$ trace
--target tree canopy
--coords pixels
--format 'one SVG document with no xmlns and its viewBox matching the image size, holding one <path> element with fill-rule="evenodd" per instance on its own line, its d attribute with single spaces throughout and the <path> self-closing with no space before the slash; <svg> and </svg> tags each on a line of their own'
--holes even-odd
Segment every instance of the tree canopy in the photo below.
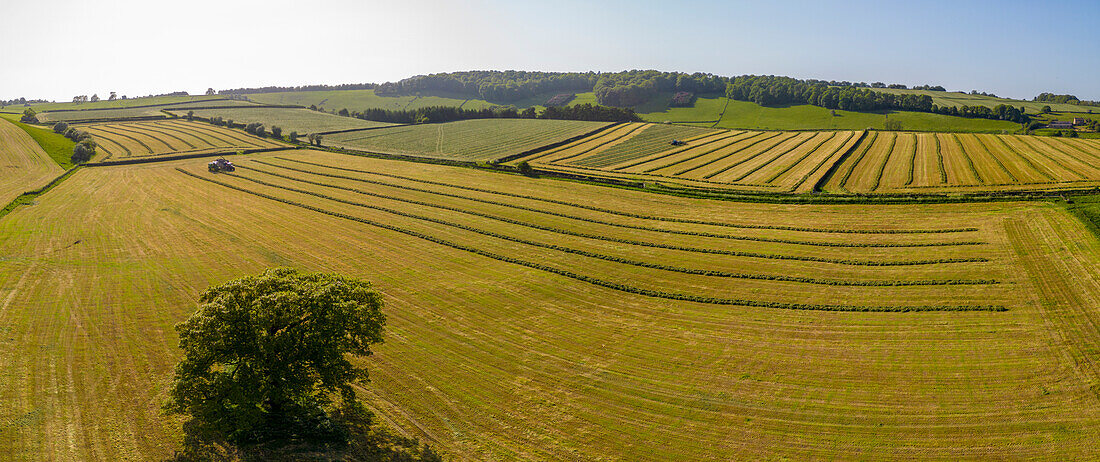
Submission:
<svg viewBox="0 0 1100 462">
<path fill-rule="evenodd" d="M 365 281 L 327 273 L 303 273 L 287 268 L 277 268 L 212 287 L 201 294 L 198 312 L 176 326 L 183 355 L 177 366 L 166 410 L 191 417 L 186 427 L 189 434 L 237 443 L 321 437 L 332 433 L 332 414 L 357 405 L 353 384 L 368 381 L 367 370 L 352 363 L 351 357 L 372 355 L 371 346 L 383 341 L 384 315 L 381 295 Z"/>
</svg>

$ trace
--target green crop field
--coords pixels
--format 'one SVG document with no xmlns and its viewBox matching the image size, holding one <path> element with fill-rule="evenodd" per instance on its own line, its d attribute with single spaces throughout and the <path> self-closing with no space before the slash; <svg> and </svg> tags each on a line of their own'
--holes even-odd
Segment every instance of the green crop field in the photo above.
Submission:
<svg viewBox="0 0 1100 462">
<path fill-rule="evenodd" d="M 1100 409 L 1097 405 L 1100 284 L 1100 241 L 1059 204 L 1035 202 L 921 205 L 769 205 L 695 199 L 454 167 L 293 150 L 235 157 L 236 173 L 209 174 L 202 159 L 83 169 L 36 201 L 0 219 L 0 453 L 13 460 L 168 459 L 181 443 L 180 422 L 161 411 L 178 352 L 173 325 L 191 314 L 204 287 L 278 265 L 343 273 L 371 280 L 384 294 L 388 319 L 386 341 L 365 362 L 373 380 L 360 396 L 385 422 L 462 460 L 1034 459 L 1087 460 L 1100 458 Z M 822 134 L 788 135 L 815 144 Z M 909 140 L 894 140 L 894 149 L 906 150 Z M 830 133 L 823 147 L 847 134 Z"/>
<path fill-rule="evenodd" d="M 365 151 L 469 161 L 490 161 L 585 134 L 608 124 L 604 122 L 528 119 L 479 119 L 445 123 L 395 127 L 327 135 L 322 141 L 326 145 Z"/>
<path fill-rule="evenodd" d="M 0 207 L 5 206 L 20 194 L 43 186 L 65 172 L 35 141 L 27 132 L 6 120 L 0 118 L 0 173 Z"/>
<path fill-rule="evenodd" d="M 274 126 L 282 127 L 284 134 L 295 131 L 302 135 L 310 133 L 388 126 L 393 124 L 363 120 L 349 117 L 344 117 L 306 109 L 280 108 L 266 108 L 259 105 L 254 108 L 239 108 L 168 111 L 179 116 L 184 116 L 189 112 L 193 112 L 196 117 L 206 118 L 217 117 L 243 124 L 256 122 L 262 123 L 269 129 Z"/>
<path fill-rule="evenodd" d="M 193 154 L 209 152 L 229 152 L 239 150 L 272 148 L 286 145 L 270 139 L 257 137 L 238 130 L 233 130 L 204 123 L 173 119 L 174 120 L 136 122 L 98 123 L 80 127 L 92 134 L 98 145 L 98 149 L 105 153 L 107 157 L 101 157 L 96 160 L 115 160 L 132 157 L 141 157 L 180 154 Z"/>
</svg>

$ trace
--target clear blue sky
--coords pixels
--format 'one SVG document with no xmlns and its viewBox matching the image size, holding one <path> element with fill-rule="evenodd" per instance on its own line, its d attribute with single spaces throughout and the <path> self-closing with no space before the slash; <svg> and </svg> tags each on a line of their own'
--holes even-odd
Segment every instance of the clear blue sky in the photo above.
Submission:
<svg viewBox="0 0 1100 462">
<path fill-rule="evenodd" d="M 153 2 L 142 0 L 30 1 L 0 0 L 0 47 L 5 64 L 0 67 L 0 98 L 29 97 L 66 100 L 77 94 L 118 92 L 132 96 L 181 90 L 195 93 L 214 87 L 382 82 L 424 73 L 477 69 L 515 69 L 565 71 L 644 69 L 709 72 L 722 75 L 763 74 L 855 81 L 943 85 L 950 90 L 979 90 L 1028 100 L 1043 90 L 1071 94 L 1100 101 L 1100 1 L 855 1 L 851 2 L 715 1 L 519 1 L 489 0 L 453 2 L 410 0 L 384 2 L 311 0 Z"/>
</svg>

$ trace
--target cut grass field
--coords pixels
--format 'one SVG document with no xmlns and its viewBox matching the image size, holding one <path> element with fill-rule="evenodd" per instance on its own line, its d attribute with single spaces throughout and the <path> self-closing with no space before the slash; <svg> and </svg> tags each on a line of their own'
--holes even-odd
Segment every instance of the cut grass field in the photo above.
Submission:
<svg viewBox="0 0 1100 462">
<path fill-rule="evenodd" d="M 739 101 L 729 101 L 722 119 L 713 127 L 737 129 L 788 130 L 856 130 L 871 129 L 884 130 L 887 120 L 899 122 L 903 130 L 950 132 L 986 132 L 999 133 L 1003 131 L 1012 133 L 1020 129 L 1020 125 L 1012 122 L 983 119 L 974 119 L 927 113 L 902 111 L 889 111 L 885 113 L 859 112 L 836 110 L 835 117 L 829 109 L 808 105 L 797 105 L 785 107 L 764 107 L 751 102 Z"/>
<path fill-rule="evenodd" d="M 445 123 L 395 127 L 327 135 L 322 142 L 326 145 L 365 151 L 466 161 L 491 161 L 582 135 L 610 124 L 605 122 L 528 119 L 478 119 Z"/>
<path fill-rule="evenodd" d="M 97 149 L 106 154 L 96 160 L 116 160 L 129 158 L 181 154 L 196 154 L 200 153 L 275 148 L 288 145 L 268 138 L 260 138 L 238 130 L 233 130 L 204 123 L 173 119 L 174 120 L 107 123 L 98 123 L 80 127 L 92 134 L 99 145 Z"/>
<path fill-rule="evenodd" d="M 657 124 L 629 124 L 606 130 L 574 142 L 507 162 L 513 167 L 523 160 L 542 170 L 600 178 L 616 178 L 643 181 L 655 181 L 674 186 L 717 188 L 746 192 L 783 192 L 810 193 L 817 187 L 828 193 L 919 193 L 1076 190 L 1100 186 L 1100 142 L 1093 140 L 1012 135 L 891 132 L 773 132 L 697 129 L 693 133 L 685 126 Z M 671 139 L 688 140 L 686 146 L 670 146 Z"/>
<path fill-rule="evenodd" d="M 1082 189 L 1100 185 L 1100 141 L 1017 135 L 967 134 L 921 134 L 881 132 L 877 138 L 867 138 L 839 167 L 838 172 L 823 186 L 826 192 L 888 193 Z"/>
<path fill-rule="evenodd" d="M 362 120 L 350 117 L 346 117 L 305 109 L 283 108 L 266 108 L 259 105 L 254 108 L 202 109 L 193 111 L 195 116 L 207 119 L 214 117 L 221 117 L 227 120 L 232 120 L 236 123 L 245 124 L 256 122 L 264 124 L 269 130 L 274 126 L 282 127 L 284 135 L 294 131 L 303 136 L 310 133 L 389 126 L 394 124 Z M 190 110 L 168 111 L 180 116 L 185 116 Z"/>
<path fill-rule="evenodd" d="M 0 114 L 0 119 L 5 119 L 23 130 L 32 137 L 47 154 L 52 159 L 62 168 L 66 170 L 72 168 L 71 158 L 75 142 L 59 134 L 53 132 L 51 129 L 38 126 L 21 123 L 18 115 L 4 114 Z"/>
<path fill-rule="evenodd" d="M 4 119 L 0 119 L 0 173 L 0 207 L 4 206 L 23 193 L 43 186 L 65 172 L 38 144 L 26 131 Z"/>
<path fill-rule="evenodd" d="M 369 278 L 384 294 L 389 321 L 386 342 L 365 362 L 373 379 L 362 395 L 383 420 L 462 459 L 588 460 L 619 459 L 898 459 L 1097 458 L 1100 427 L 1097 362 L 1100 278 L 1095 262 L 1100 242 L 1063 209 L 1049 202 L 889 206 L 748 204 L 675 197 L 466 169 L 299 150 L 237 157 L 237 173 L 210 175 L 201 159 L 81 170 L 45 196 L 0 221 L 0 440 L 0 452 L 18 460 L 164 459 L 180 444 L 179 422 L 160 411 L 178 352 L 173 326 L 194 311 L 197 294 L 212 284 L 279 264 Z M 817 311 L 824 309 L 881 309 L 889 312 Z M 924 307 L 965 311 L 904 312 Z"/>
</svg>

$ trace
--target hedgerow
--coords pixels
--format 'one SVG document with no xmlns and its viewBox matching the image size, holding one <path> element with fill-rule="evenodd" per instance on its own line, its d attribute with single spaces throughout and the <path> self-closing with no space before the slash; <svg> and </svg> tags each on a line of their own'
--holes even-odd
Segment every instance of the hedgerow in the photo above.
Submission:
<svg viewBox="0 0 1100 462">
<path fill-rule="evenodd" d="M 854 312 L 912 312 L 935 311 L 1008 311 L 1005 307 L 998 305 L 925 305 L 903 306 L 871 306 L 827 304 L 790 303 L 704 296 L 646 289 L 600 279 L 566 270 L 502 255 L 391 225 L 332 211 L 250 190 L 208 178 L 177 168 L 176 170 L 191 177 L 259 197 L 335 217 L 365 224 L 415 237 L 445 246 L 501 261 L 556 274 L 598 286 L 629 293 L 657 298 L 712 304 L 799 310 L 839 311 Z"/>
<path fill-rule="evenodd" d="M 368 174 L 454 188 L 550 203 L 568 206 L 620 216 L 658 221 L 679 223 L 708 225 L 740 229 L 763 229 L 823 233 L 848 234 L 931 234 L 968 232 L 979 231 L 976 227 L 928 229 L 834 229 L 788 226 L 740 224 L 681 218 L 652 216 L 575 203 L 554 199 L 521 194 L 504 192 L 481 188 L 420 179 L 398 175 L 335 166 L 281 157 L 276 157 L 281 160 L 345 171 Z"/>
</svg>

